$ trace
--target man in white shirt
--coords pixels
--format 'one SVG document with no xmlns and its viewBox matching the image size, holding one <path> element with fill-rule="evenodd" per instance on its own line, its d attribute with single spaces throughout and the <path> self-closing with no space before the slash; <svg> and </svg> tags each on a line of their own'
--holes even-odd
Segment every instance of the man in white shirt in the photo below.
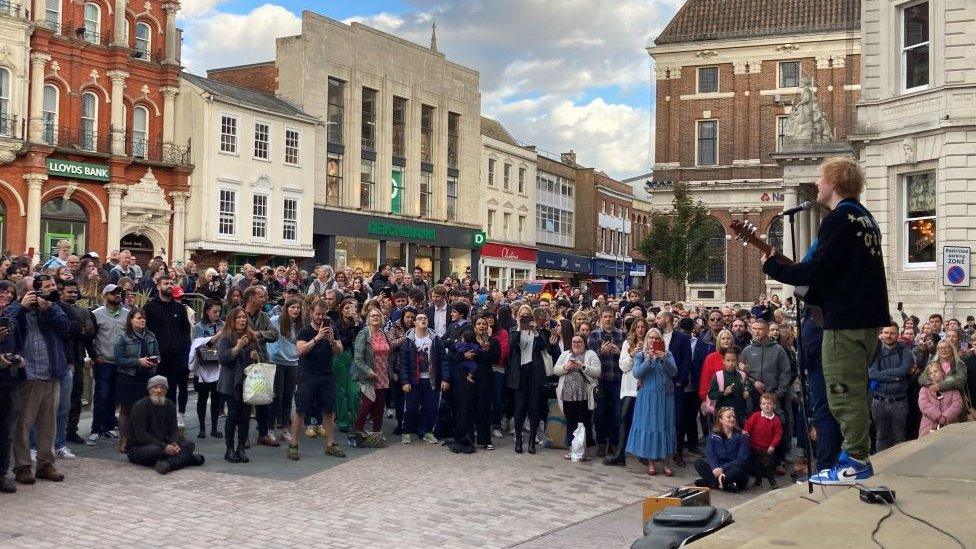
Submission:
<svg viewBox="0 0 976 549">
<path fill-rule="evenodd" d="M 447 327 L 450 322 L 447 299 L 448 290 L 446 286 L 439 284 L 434 286 L 431 292 L 431 306 L 427 308 L 425 312 L 432 325 L 435 334 L 442 337 L 446 334 Z"/>
</svg>

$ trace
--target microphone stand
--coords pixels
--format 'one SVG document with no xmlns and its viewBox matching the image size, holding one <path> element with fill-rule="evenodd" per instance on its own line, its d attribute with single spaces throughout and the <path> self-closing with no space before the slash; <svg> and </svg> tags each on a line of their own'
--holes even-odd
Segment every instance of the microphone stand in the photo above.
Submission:
<svg viewBox="0 0 976 549">
<path fill-rule="evenodd" d="M 808 493 L 812 494 L 814 490 L 811 479 L 813 474 L 813 457 L 812 442 L 810 438 L 810 429 L 812 425 L 812 416 L 809 406 L 809 389 L 806 370 L 803 357 L 802 328 L 800 324 L 803 321 L 812 321 L 812 318 L 804 320 L 807 306 L 804 298 L 794 294 L 794 298 L 796 305 L 797 328 L 796 347 L 798 377 L 800 381 L 800 405 L 804 421 L 804 436 L 807 470 L 807 479 Z M 788 217 L 790 222 L 790 235 L 792 246 L 792 255 L 791 260 L 798 263 L 798 257 L 795 217 L 799 212 L 791 212 L 782 217 Z"/>
</svg>

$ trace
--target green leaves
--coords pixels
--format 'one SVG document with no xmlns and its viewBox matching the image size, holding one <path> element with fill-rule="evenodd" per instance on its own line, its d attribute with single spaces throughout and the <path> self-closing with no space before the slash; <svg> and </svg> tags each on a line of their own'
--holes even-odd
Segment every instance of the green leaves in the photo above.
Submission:
<svg viewBox="0 0 976 549">
<path fill-rule="evenodd" d="M 724 241 L 720 247 L 714 240 L 720 230 L 724 240 L 724 230 L 718 222 L 709 215 L 709 210 L 701 201 L 692 199 L 686 183 L 676 182 L 673 188 L 674 197 L 671 210 L 651 212 L 649 234 L 636 248 L 647 258 L 650 265 L 665 278 L 672 281 L 682 283 L 688 278 L 697 279 L 704 277 L 713 262 L 717 260 L 724 251 Z"/>
</svg>

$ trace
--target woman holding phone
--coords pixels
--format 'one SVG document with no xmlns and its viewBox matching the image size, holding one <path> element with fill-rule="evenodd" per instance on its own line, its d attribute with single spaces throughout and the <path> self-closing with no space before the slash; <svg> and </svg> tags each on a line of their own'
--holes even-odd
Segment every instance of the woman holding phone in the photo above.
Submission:
<svg viewBox="0 0 976 549">
<path fill-rule="evenodd" d="M 525 304 L 518 309 L 517 320 L 517 327 L 511 334 L 509 360 L 506 379 L 508 387 L 514 391 L 515 398 L 514 423 L 515 434 L 514 451 L 520 455 L 523 451 L 523 426 L 527 415 L 530 423 L 528 451 L 531 455 L 536 453 L 536 439 L 541 413 L 540 406 L 547 377 L 546 362 L 542 353 L 550 353 L 550 361 L 558 356 L 558 346 L 550 345 L 548 328 L 537 328 L 532 308 Z"/>
<path fill-rule="evenodd" d="M 587 343 L 581 335 L 574 335 L 570 342 L 570 349 L 562 353 L 554 366 L 554 374 L 560 377 L 556 390 L 556 396 L 566 419 L 566 443 L 570 445 L 572 435 L 580 423 L 585 427 L 585 446 L 589 448 L 595 445 L 592 427 L 592 414 L 595 404 L 593 388 L 598 382 L 601 371 L 600 359 L 595 352 L 587 349 Z M 588 451 L 584 453 L 584 460 L 589 460 Z M 563 457 L 570 458 L 569 453 Z"/>
<path fill-rule="evenodd" d="M 117 371 L 115 399 L 120 408 L 118 421 L 120 434 L 118 452 L 126 453 L 127 447 L 129 418 L 133 405 L 146 395 L 146 388 L 148 380 L 155 375 L 156 368 L 159 363 L 159 348 L 155 335 L 147 329 L 145 312 L 137 307 L 130 310 L 124 325 L 124 333 L 120 335 L 115 345 L 115 363 Z"/>
<path fill-rule="evenodd" d="M 250 406 L 243 401 L 244 370 L 247 366 L 260 360 L 260 346 L 258 336 L 249 328 L 247 311 L 240 307 L 235 307 L 228 314 L 226 323 L 220 333 L 217 345 L 218 360 L 220 364 L 220 373 L 218 381 L 218 391 L 224 396 L 228 411 L 225 423 L 225 441 L 226 447 L 225 460 L 231 463 L 248 463 L 249 459 L 243 449 L 250 427 Z"/>
<path fill-rule="evenodd" d="M 643 385 L 638 389 L 631 429 L 627 443 L 627 452 L 648 460 L 648 475 L 656 475 L 655 461 L 663 461 L 663 475 L 670 477 L 673 473 L 669 466 L 670 460 L 676 449 L 676 433 L 673 378 L 677 375 L 677 369 L 672 354 L 665 349 L 663 336 L 657 328 L 651 328 L 647 333 L 642 351 L 634 357 L 633 375 Z"/>
</svg>

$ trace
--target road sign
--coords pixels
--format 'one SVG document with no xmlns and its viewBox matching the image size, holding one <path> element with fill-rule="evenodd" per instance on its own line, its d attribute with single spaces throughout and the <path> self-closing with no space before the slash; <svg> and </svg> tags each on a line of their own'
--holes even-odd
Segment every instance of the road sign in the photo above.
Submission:
<svg viewBox="0 0 976 549">
<path fill-rule="evenodd" d="M 945 287 L 960 288 L 970 288 L 970 258 L 971 250 L 969 247 L 957 246 L 943 246 L 943 283 Z"/>
</svg>

